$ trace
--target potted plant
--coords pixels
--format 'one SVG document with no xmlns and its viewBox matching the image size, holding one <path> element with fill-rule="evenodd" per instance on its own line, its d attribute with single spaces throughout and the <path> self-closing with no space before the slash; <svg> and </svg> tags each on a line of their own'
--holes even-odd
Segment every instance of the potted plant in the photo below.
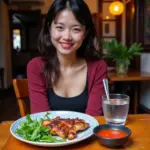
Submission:
<svg viewBox="0 0 150 150">
<path fill-rule="evenodd" d="M 126 75 L 128 70 L 128 67 L 130 63 L 131 59 L 133 59 L 133 56 L 138 55 L 142 54 L 141 53 L 142 48 L 143 49 L 141 45 L 142 44 L 136 43 L 136 42 L 132 44 L 128 47 L 121 42 L 119 42 L 115 39 L 110 40 L 112 41 L 103 41 L 103 48 L 106 49 L 107 53 L 104 56 L 104 58 L 110 58 L 114 61 L 116 62 L 116 71 L 118 75 Z"/>
</svg>

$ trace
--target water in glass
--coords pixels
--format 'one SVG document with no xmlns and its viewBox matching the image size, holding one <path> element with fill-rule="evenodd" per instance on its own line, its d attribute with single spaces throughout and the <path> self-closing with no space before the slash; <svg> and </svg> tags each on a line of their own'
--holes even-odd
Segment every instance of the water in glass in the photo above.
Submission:
<svg viewBox="0 0 150 150">
<path fill-rule="evenodd" d="M 112 124 L 124 125 L 128 114 L 129 105 L 129 101 L 127 101 L 120 99 L 112 99 L 108 100 L 104 100 L 103 103 L 103 108 L 104 116 L 107 122 L 107 123 Z"/>
</svg>

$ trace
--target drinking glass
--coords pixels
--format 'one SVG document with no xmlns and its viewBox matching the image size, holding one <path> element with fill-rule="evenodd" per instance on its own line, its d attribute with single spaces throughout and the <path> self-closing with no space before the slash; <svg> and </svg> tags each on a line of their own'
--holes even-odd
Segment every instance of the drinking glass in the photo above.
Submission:
<svg viewBox="0 0 150 150">
<path fill-rule="evenodd" d="M 111 124 L 124 125 L 126 121 L 129 109 L 129 96 L 124 94 L 109 94 L 109 99 L 107 99 L 106 95 L 102 96 L 102 106 L 105 119 L 108 124 Z"/>
</svg>

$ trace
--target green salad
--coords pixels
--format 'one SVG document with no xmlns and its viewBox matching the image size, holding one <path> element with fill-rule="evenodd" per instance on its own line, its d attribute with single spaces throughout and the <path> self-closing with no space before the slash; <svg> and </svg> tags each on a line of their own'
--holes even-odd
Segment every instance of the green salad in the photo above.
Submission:
<svg viewBox="0 0 150 150">
<path fill-rule="evenodd" d="M 55 136 L 51 135 L 49 131 L 50 129 L 46 127 L 43 127 L 42 123 L 44 119 L 45 120 L 50 120 L 49 114 L 51 114 L 47 112 L 44 117 L 45 118 L 40 118 L 38 121 L 37 119 L 35 120 L 31 119 L 30 115 L 27 115 L 25 120 L 19 123 L 19 127 L 20 128 L 16 129 L 15 133 L 21 136 L 22 136 L 22 138 L 30 141 L 39 142 L 46 142 L 50 143 L 61 142 L 65 142 L 66 140 L 67 139 L 63 139 L 57 136 Z"/>
</svg>

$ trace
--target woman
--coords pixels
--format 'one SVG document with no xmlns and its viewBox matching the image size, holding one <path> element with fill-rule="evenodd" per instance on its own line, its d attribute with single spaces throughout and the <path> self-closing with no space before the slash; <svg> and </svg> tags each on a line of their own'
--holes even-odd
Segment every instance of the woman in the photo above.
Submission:
<svg viewBox="0 0 150 150">
<path fill-rule="evenodd" d="M 39 36 L 39 50 L 42 56 L 33 59 L 28 63 L 27 70 L 29 93 L 31 104 L 31 112 L 33 113 L 52 110 L 68 110 L 82 112 L 86 113 L 93 116 L 100 115 L 102 114 L 102 105 L 101 98 L 104 93 L 104 90 L 102 81 L 107 75 L 107 66 L 105 62 L 101 60 L 97 51 L 94 45 L 96 36 L 96 32 L 92 21 L 92 17 L 88 8 L 84 1 L 80 0 L 55 0 L 49 10 L 44 23 L 43 27 Z"/>
</svg>

